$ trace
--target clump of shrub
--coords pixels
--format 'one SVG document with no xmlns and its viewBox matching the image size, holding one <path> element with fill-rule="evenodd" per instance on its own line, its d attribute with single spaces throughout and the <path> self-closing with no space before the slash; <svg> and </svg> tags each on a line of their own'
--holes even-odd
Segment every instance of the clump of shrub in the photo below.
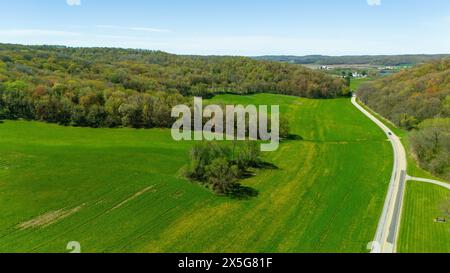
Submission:
<svg viewBox="0 0 450 273">
<path fill-rule="evenodd" d="M 279 122 L 280 120 L 279 134 L 280 138 L 284 139 L 288 139 L 291 137 L 290 130 L 290 125 L 289 121 L 285 116 L 281 116 Z"/>
<path fill-rule="evenodd" d="M 437 118 L 435 119 L 426 120 L 419 125 L 417 130 L 412 132 L 410 138 L 411 148 L 413 153 L 416 157 L 421 167 L 431 171 L 435 175 L 446 179 L 450 179 L 450 118 Z"/>
<path fill-rule="evenodd" d="M 261 155 L 257 142 L 253 141 L 247 141 L 233 144 L 228 143 L 204 142 L 198 144 L 193 147 L 190 154 L 191 160 L 190 164 L 186 171 L 186 175 L 191 181 L 195 181 L 201 183 L 220 195 L 227 195 L 233 193 L 235 189 L 240 188 L 239 180 L 245 176 L 249 168 L 257 168 L 262 164 Z"/>
<path fill-rule="evenodd" d="M 215 192 L 219 194 L 227 194 L 233 191 L 234 187 L 235 188 L 239 178 L 239 171 L 237 166 L 232 164 L 231 162 L 224 158 L 218 158 L 213 160 L 210 164 L 206 166 L 206 176 L 208 184 L 212 189 Z"/>
</svg>

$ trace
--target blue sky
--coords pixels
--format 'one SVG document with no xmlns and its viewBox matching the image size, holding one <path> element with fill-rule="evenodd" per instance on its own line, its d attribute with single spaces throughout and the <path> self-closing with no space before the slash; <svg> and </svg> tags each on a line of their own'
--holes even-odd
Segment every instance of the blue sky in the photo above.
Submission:
<svg viewBox="0 0 450 273">
<path fill-rule="evenodd" d="M 330 55 L 371 54 L 440 53 L 450 53 L 450 1 L 445 0 L 245 0 L 42 0 L 0 0 L 0 42 L 7 43 L 36 44 L 53 44 L 73 46 L 99 46 L 156 49 L 179 54 L 194 54 L 243 55 L 250 56 L 270 54 L 291 55 L 325 54 Z"/>
</svg>

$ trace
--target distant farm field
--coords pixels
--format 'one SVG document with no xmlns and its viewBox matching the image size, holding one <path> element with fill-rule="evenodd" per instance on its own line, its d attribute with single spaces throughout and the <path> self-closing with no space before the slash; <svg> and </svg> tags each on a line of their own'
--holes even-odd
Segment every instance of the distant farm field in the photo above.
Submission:
<svg viewBox="0 0 450 273">
<path fill-rule="evenodd" d="M 187 163 L 192 142 L 176 142 L 171 139 L 169 130 L 99 129 L 64 127 L 36 122 L 6 121 L 0 125 L 0 252 L 67 252 L 66 246 L 69 241 L 80 241 L 83 252 L 366 252 L 367 243 L 373 240 L 385 197 L 392 168 L 392 149 L 384 134 L 346 99 L 324 100 L 310 100 L 279 95 L 262 94 L 253 96 L 240 96 L 226 95 L 215 97 L 210 103 L 251 104 L 280 104 L 282 113 L 289 116 L 292 132 L 305 140 L 283 142 L 277 152 L 265 154 L 265 160 L 276 165 L 279 169 L 257 171 L 256 176 L 245 180 L 244 184 L 258 191 L 257 197 L 245 201 L 216 196 L 202 187 L 186 181 L 179 172 Z"/>
<path fill-rule="evenodd" d="M 370 78 L 355 78 L 357 79 L 352 79 L 350 83 L 350 89 L 354 91 L 358 90 L 361 85 L 366 82 L 370 81 Z"/>
<path fill-rule="evenodd" d="M 443 207 L 445 202 L 447 202 L 447 207 L 450 199 L 450 194 L 447 189 L 439 186 L 418 182 L 408 182 L 406 193 L 399 242 L 399 252 L 410 253 L 450 253 L 450 226 L 448 216 L 445 215 Z M 447 218 L 445 223 L 435 222 L 438 217 Z"/>
</svg>

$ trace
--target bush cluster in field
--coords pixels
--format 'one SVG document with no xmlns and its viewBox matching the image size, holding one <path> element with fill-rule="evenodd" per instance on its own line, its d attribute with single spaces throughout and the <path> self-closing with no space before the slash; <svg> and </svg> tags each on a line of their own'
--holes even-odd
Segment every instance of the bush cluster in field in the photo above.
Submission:
<svg viewBox="0 0 450 273">
<path fill-rule="evenodd" d="M 257 168 L 262 166 L 263 162 L 261 156 L 260 148 L 257 142 L 253 141 L 247 141 L 243 142 L 226 143 L 210 142 L 203 142 L 198 144 L 193 147 L 190 153 L 191 159 L 190 164 L 186 171 L 186 175 L 190 180 L 198 182 L 206 186 L 218 194 L 223 195 L 231 194 L 232 192 L 240 187 L 239 180 L 245 177 L 248 173 L 249 168 Z"/>
</svg>

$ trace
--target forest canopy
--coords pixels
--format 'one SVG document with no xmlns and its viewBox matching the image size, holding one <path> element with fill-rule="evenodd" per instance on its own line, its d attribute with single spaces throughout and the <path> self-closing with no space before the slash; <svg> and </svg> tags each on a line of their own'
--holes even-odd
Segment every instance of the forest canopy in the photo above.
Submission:
<svg viewBox="0 0 450 273">
<path fill-rule="evenodd" d="M 412 69 L 405 70 L 392 76 L 379 79 L 362 85 L 358 91 L 358 95 L 361 101 L 399 126 L 409 130 L 417 127 L 419 123 L 427 119 L 439 117 L 448 117 L 450 114 L 450 58 L 439 60 L 418 66 Z"/>
<path fill-rule="evenodd" d="M 215 94 L 228 92 L 240 94 L 247 94 L 263 92 L 284 94 L 312 98 L 332 98 L 348 95 L 349 89 L 345 81 L 338 77 L 333 77 L 296 65 L 265 61 L 257 61 L 246 57 L 192 56 L 178 56 L 158 51 L 106 48 L 71 48 L 59 46 L 28 46 L 0 44 L 0 118 L 7 119 L 23 118 L 77 126 L 108 127 L 124 126 L 141 127 L 166 127 L 171 125 L 170 110 L 174 105 L 188 102 L 187 96 L 200 96 L 207 97 Z"/>
<path fill-rule="evenodd" d="M 414 131 L 411 136 L 412 150 L 422 167 L 429 170 L 433 173 L 441 176 L 450 181 L 450 118 L 438 118 L 424 121 L 419 126 L 419 130 Z"/>
</svg>

